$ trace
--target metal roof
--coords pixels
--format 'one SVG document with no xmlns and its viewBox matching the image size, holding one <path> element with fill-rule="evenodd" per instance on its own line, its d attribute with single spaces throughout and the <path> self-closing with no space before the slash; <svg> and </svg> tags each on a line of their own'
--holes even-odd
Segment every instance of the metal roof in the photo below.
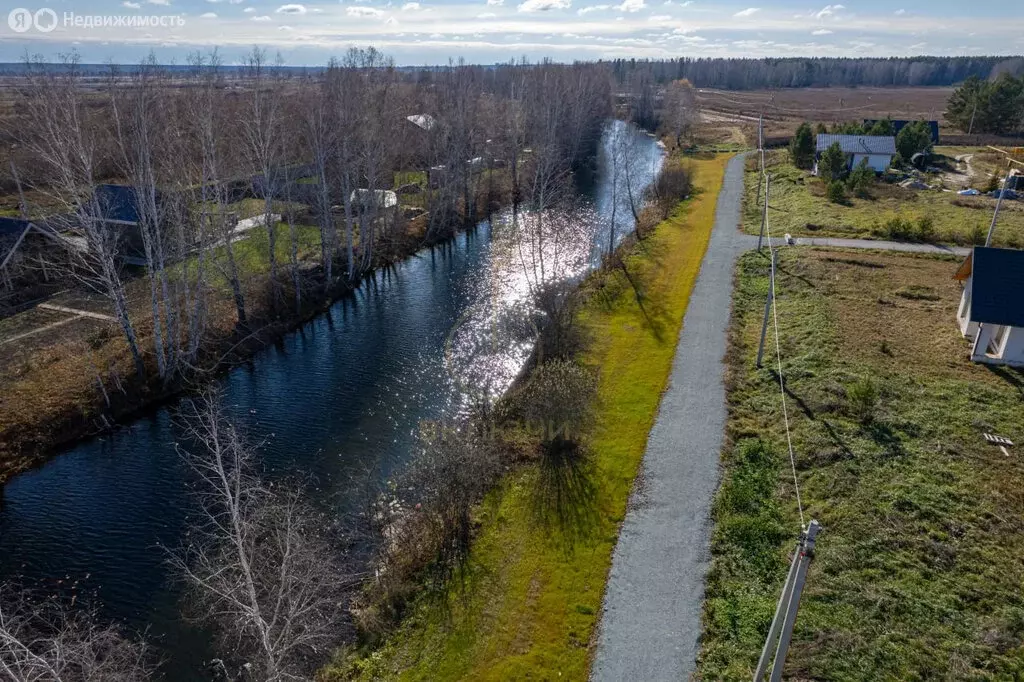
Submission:
<svg viewBox="0 0 1024 682">
<path fill-rule="evenodd" d="M 823 152 L 834 143 L 838 143 L 844 153 L 863 154 L 885 154 L 896 155 L 895 138 L 891 136 L 843 135 L 833 134 L 817 134 L 816 148 L 818 152 Z"/>
<path fill-rule="evenodd" d="M 1024 328 L 1024 250 L 983 247 L 975 247 L 972 256 L 972 284 L 970 321 L 988 324 L 1005 325 Z"/>
</svg>

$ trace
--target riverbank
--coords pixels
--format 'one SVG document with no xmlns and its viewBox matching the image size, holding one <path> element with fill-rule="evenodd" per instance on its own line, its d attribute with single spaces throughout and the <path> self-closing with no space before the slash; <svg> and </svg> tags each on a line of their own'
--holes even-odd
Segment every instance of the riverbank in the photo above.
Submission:
<svg viewBox="0 0 1024 682">
<path fill-rule="evenodd" d="M 1021 675 L 1024 604 L 1020 596 L 1024 550 L 1022 488 L 1024 473 L 1012 449 L 1008 458 L 983 438 L 985 431 L 1021 441 L 1022 372 L 972 363 L 955 321 L 961 287 L 952 279 L 959 258 L 801 247 L 779 251 L 777 287 L 778 320 L 795 463 L 806 520 L 814 517 L 823 525 L 807 580 L 784 675 L 786 679 L 1015 679 Z M 749 251 L 737 266 L 728 362 L 729 415 L 722 482 L 714 507 L 713 566 L 708 578 L 698 674 L 703 679 L 750 680 L 772 617 L 800 525 L 781 412 L 773 334 L 768 332 L 765 369 L 754 369 L 770 269 L 766 255 Z"/>
<path fill-rule="evenodd" d="M 12 350 L 0 365 L 0 381 L 5 389 L 0 399 L 0 485 L 14 475 L 45 463 L 56 451 L 82 439 L 100 435 L 229 370 L 306 323 L 355 290 L 368 277 L 427 248 L 442 244 L 457 236 L 427 240 L 422 217 L 409 223 L 402 237 L 389 245 L 355 284 L 340 281 L 328 291 L 324 291 L 318 230 L 308 225 L 297 226 L 299 237 L 298 265 L 304 283 L 301 308 L 296 311 L 288 266 L 291 246 L 287 225 L 277 225 L 277 254 L 285 304 L 279 315 L 274 313 L 266 277 L 269 267 L 267 234 L 262 228 L 234 245 L 235 255 L 244 279 L 248 318 L 245 328 L 236 325 L 236 312 L 226 280 L 216 282 L 210 297 L 207 326 L 200 361 L 167 384 L 159 379 L 152 349 L 152 319 L 148 301 L 148 280 L 143 276 L 128 283 L 127 291 L 148 374 L 145 380 L 135 375 L 124 337 L 109 323 L 85 317 L 55 331 L 53 342 L 43 347 Z M 476 204 L 498 211 L 510 201 L 509 188 L 502 184 L 482 189 Z"/>
<path fill-rule="evenodd" d="M 588 342 L 577 361 L 599 373 L 594 433 L 588 447 L 594 460 L 586 506 L 576 518 L 586 520 L 584 527 L 565 528 L 540 522 L 529 500 L 540 473 L 535 462 L 516 467 L 475 511 L 477 531 L 464 583 L 452 587 L 449 600 L 419 597 L 398 629 L 377 649 L 344 652 L 322 672 L 323 679 L 386 679 L 400 676 L 407 679 L 516 679 L 557 674 L 566 679 L 585 679 L 606 580 L 619 527 L 669 373 L 682 320 L 713 225 L 715 206 L 727 158 L 721 156 L 692 160 L 697 191 L 641 241 L 628 243 L 621 251 L 633 284 L 618 269 L 597 271 L 584 282 L 578 321 Z"/>
</svg>

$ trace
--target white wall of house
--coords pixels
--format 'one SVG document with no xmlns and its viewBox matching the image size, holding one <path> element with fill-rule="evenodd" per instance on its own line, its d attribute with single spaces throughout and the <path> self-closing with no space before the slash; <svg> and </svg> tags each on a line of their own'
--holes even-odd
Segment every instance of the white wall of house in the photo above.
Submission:
<svg viewBox="0 0 1024 682">
<path fill-rule="evenodd" d="M 966 281 L 957 314 L 959 326 L 962 334 L 965 338 L 973 340 L 977 333 L 978 324 L 970 320 L 970 308 L 972 288 L 971 289 L 972 281 L 970 278 Z"/>
<path fill-rule="evenodd" d="M 976 362 L 991 364 L 1003 364 L 1017 366 L 1024 366 L 1024 328 L 1010 327 L 983 323 L 980 327 L 973 349 L 971 359 Z M 998 339 L 993 348 L 988 348 L 994 339 Z"/>
<path fill-rule="evenodd" d="M 891 156 L 887 154 L 860 154 L 854 153 L 851 168 L 855 168 L 861 164 L 862 160 L 867 159 L 868 165 L 874 170 L 879 173 L 885 172 L 889 167 L 891 163 Z"/>
</svg>

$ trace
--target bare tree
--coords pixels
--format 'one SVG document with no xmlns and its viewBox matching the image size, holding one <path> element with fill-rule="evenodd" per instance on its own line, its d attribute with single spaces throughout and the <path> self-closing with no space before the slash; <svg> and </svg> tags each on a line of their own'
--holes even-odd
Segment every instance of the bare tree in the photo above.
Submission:
<svg viewBox="0 0 1024 682">
<path fill-rule="evenodd" d="M 61 234 L 80 233 L 78 239 L 62 239 L 74 261 L 72 274 L 87 286 L 108 298 L 126 339 L 139 376 L 145 376 L 145 366 L 129 309 L 120 269 L 121 236 L 107 219 L 112 207 L 101 200 L 96 190 L 99 184 L 99 150 L 104 132 L 89 106 L 88 95 L 80 83 L 82 77 L 77 54 L 62 56 L 62 69 L 55 69 L 41 61 L 26 61 L 25 97 L 20 119 L 14 130 L 23 148 L 36 158 L 42 171 L 40 181 L 34 187 L 64 210 L 51 220 Z"/>
<path fill-rule="evenodd" d="M 76 611 L 68 603 L 54 600 L 39 600 L 10 585 L 0 584 L 0 678 L 14 682 L 135 682 L 152 678 L 156 666 L 145 641 L 127 639 L 112 625 L 99 625 L 91 613 L 80 609 Z"/>
<path fill-rule="evenodd" d="M 211 394 L 193 402 L 185 419 L 187 441 L 199 447 L 182 446 L 183 457 L 197 476 L 197 492 L 201 513 L 189 533 L 190 543 L 172 554 L 171 562 L 190 590 L 193 611 L 199 619 L 217 629 L 226 657 L 250 668 L 255 679 L 270 681 L 307 679 L 343 637 L 346 597 L 355 580 L 342 570 L 341 552 L 332 532 L 332 523 L 307 505 L 298 486 L 264 484 L 256 473 L 255 454 L 220 408 L 217 396 Z"/>
<path fill-rule="evenodd" d="M 228 212 L 228 190 L 226 183 L 229 161 L 226 157 L 230 141 L 226 132 L 230 126 L 223 111 L 225 107 L 219 93 L 223 85 L 222 62 L 220 55 L 215 51 L 206 56 L 196 52 L 190 58 L 194 83 L 189 118 L 194 127 L 192 134 L 198 141 L 201 164 L 199 195 L 200 205 L 199 230 L 209 229 L 215 243 L 223 248 L 226 262 L 225 276 L 231 288 L 238 324 L 244 327 L 247 323 L 246 305 L 233 245 L 235 224 Z M 198 268 L 205 265 L 204 252 L 200 250 Z M 201 238 L 200 243 L 205 244 L 206 240 Z"/>
<path fill-rule="evenodd" d="M 283 93 L 277 69 L 270 66 L 265 50 L 255 46 L 247 57 L 247 73 L 249 90 L 246 108 L 241 124 L 245 147 L 251 169 L 256 173 L 257 193 L 263 198 L 264 206 L 263 218 L 268 237 L 269 272 L 274 307 L 275 311 L 279 311 L 282 297 L 277 264 L 276 246 L 277 226 L 272 217 L 273 200 L 282 183 L 288 180 L 283 176 L 284 150 L 282 137 L 283 117 Z M 275 66 L 281 67 L 280 55 Z"/>
<path fill-rule="evenodd" d="M 674 80 L 666 87 L 663 102 L 662 124 L 674 138 L 676 147 L 681 147 L 684 139 L 690 135 L 694 125 L 699 121 L 699 109 L 693 87 L 687 79 Z"/>
</svg>

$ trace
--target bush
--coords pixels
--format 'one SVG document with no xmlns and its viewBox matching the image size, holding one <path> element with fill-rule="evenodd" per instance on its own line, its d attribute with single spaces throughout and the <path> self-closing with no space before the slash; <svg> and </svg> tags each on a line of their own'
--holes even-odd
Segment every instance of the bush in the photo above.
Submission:
<svg viewBox="0 0 1024 682">
<path fill-rule="evenodd" d="M 528 426 L 541 432 L 541 441 L 546 452 L 579 447 L 583 435 L 589 428 L 596 395 L 597 383 L 593 374 L 575 362 L 566 360 L 552 360 L 541 365 L 534 370 L 526 386 L 513 397 L 514 410 L 526 421 Z"/>
<path fill-rule="evenodd" d="M 986 231 L 984 227 L 979 224 L 975 224 L 972 229 L 971 234 L 971 243 L 975 245 L 984 245 L 986 238 Z"/>
<path fill-rule="evenodd" d="M 827 186 L 827 196 L 829 201 L 833 203 L 841 204 L 846 201 L 846 190 L 844 184 L 838 180 L 834 180 Z"/>
<path fill-rule="evenodd" d="M 870 378 L 862 378 L 846 387 L 847 400 L 850 413 L 863 424 L 871 423 L 874 419 L 879 396 L 877 387 Z"/>
<path fill-rule="evenodd" d="M 869 167 L 866 158 L 853 170 L 848 179 L 848 184 L 855 195 L 861 198 L 866 198 L 870 196 L 869 190 L 875 181 L 875 171 Z"/>
<path fill-rule="evenodd" d="M 936 232 L 933 219 L 929 216 L 921 216 L 918 220 L 916 226 L 915 236 L 918 241 L 925 242 L 931 242 L 935 240 Z"/>
<path fill-rule="evenodd" d="M 689 170 L 678 162 L 670 162 L 665 164 L 655 183 L 654 192 L 659 209 L 663 219 L 668 217 L 679 202 L 689 196 L 692 191 L 692 179 Z"/>
<path fill-rule="evenodd" d="M 896 241 L 902 241 L 914 239 L 915 234 L 915 229 L 913 223 L 908 219 L 901 216 L 895 216 L 885 223 L 884 233 L 888 239 Z"/>
</svg>

